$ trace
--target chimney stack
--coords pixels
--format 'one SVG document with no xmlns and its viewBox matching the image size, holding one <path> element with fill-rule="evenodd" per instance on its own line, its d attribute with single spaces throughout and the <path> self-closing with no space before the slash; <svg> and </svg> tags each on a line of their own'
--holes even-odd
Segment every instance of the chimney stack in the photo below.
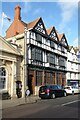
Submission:
<svg viewBox="0 0 80 120">
<path fill-rule="evenodd" d="M 21 9 L 19 5 L 18 4 L 15 8 L 15 13 L 14 20 L 21 20 L 21 18 L 20 13 Z"/>
</svg>

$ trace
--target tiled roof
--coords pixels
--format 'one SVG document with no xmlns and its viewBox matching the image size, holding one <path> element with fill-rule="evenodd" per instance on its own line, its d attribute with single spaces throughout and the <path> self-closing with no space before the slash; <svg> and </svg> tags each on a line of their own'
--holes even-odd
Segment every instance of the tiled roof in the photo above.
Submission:
<svg viewBox="0 0 80 120">
<path fill-rule="evenodd" d="M 22 21 L 20 22 L 25 26 L 23 27 L 27 27 L 27 29 L 34 28 L 34 27 L 41 18 L 40 16 L 39 18 L 38 18 L 35 20 L 31 22 L 27 23 L 26 23 Z"/>
<path fill-rule="evenodd" d="M 22 21 L 20 22 L 26 27 L 27 27 L 27 23 L 26 23 Z"/>
<path fill-rule="evenodd" d="M 47 34 L 50 35 L 51 31 L 56 27 L 53 26 L 47 29 Z"/>
<path fill-rule="evenodd" d="M 34 27 L 41 18 L 40 17 L 35 20 L 27 24 L 27 29 L 34 28 Z"/>
<path fill-rule="evenodd" d="M 58 33 L 58 31 L 56 31 L 59 41 L 60 41 L 64 34 L 63 33 L 61 34 Z"/>
</svg>

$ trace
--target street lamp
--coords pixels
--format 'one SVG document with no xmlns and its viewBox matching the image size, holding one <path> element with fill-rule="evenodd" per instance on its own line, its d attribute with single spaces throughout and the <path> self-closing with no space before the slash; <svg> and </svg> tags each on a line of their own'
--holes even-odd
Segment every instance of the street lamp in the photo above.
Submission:
<svg viewBox="0 0 80 120">
<path fill-rule="evenodd" d="M 27 76 L 27 61 L 28 57 L 27 54 L 28 56 L 27 52 L 28 54 L 27 47 L 27 28 L 25 26 L 24 31 L 24 90 L 25 102 L 26 100 L 26 96 L 25 92 L 26 88 Z"/>
</svg>

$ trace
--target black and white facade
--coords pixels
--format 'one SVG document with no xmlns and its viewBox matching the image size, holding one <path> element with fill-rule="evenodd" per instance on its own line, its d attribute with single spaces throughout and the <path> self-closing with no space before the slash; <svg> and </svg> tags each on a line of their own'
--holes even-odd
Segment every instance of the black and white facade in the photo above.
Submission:
<svg viewBox="0 0 80 120">
<path fill-rule="evenodd" d="M 66 84 L 66 80 L 67 64 L 67 51 L 68 45 L 64 34 L 61 39 L 60 41 L 58 36 L 54 27 L 53 26 L 49 34 L 48 35 L 48 31 L 45 28 L 44 24 L 41 18 L 40 19 L 36 25 L 32 29 L 28 30 L 27 30 L 26 34 L 27 38 L 27 51 L 28 56 L 27 61 L 28 79 L 28 86 L 32 94 L 34 93 L 38 94 L 36 92 L 40 85 L 41 86 L 43 84 L 53 84 L 64 85 Z"/>
</svg>

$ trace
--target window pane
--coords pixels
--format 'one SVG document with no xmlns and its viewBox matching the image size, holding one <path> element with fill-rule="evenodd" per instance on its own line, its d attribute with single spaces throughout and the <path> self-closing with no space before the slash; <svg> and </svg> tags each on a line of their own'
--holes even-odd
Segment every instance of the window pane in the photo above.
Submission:
<svg viewBox="0 0 80 120">
<path fill-rule="evenodd" d="M 0 78 L 0 89 L 4 89 L 5 87 L 5 78 Z"/>
<path fill-rule="evenodd" d="M 3 68 L 0 68 L 0 89 L 4 89 L 5 88 L 6 80 L 6 73 L 5 68 L 1 67 Z"/>
</svg>

